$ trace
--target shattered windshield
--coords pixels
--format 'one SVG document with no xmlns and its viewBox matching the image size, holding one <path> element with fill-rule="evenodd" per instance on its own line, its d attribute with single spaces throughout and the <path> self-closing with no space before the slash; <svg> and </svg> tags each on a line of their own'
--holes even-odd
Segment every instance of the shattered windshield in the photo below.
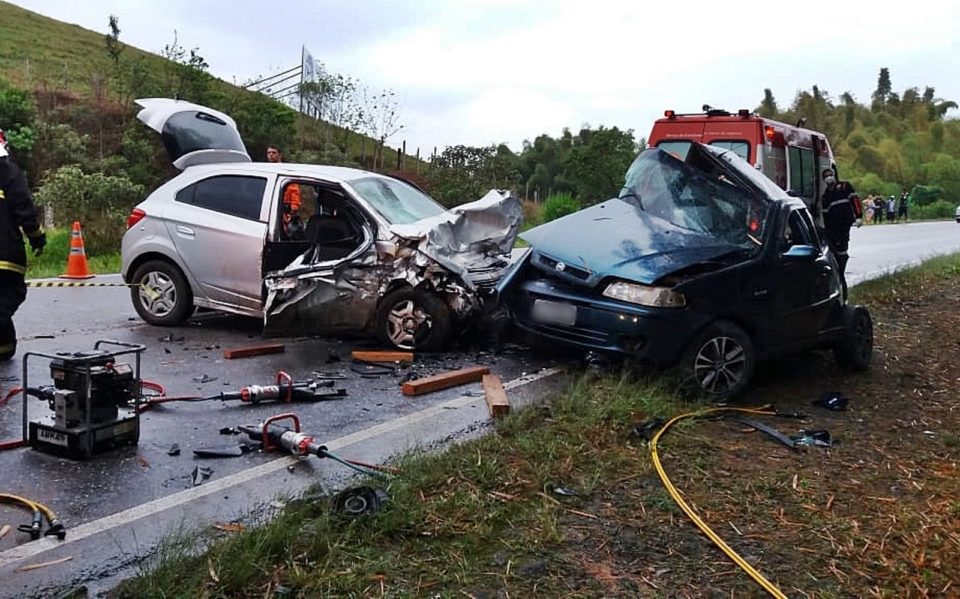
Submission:
<svg viewBox="0 0 960 599">
<path fill-rule="evenodd" d="M 367 203 L 384 217 L 389 223 L 398 225 L 409 224 L 444 213 L 445 208 L 426 195 L 415 188 L 401 181 L 384 177 L 368 177 L 353 180 L 349 182 L 352 187 Z"/>
<path fill-rule="evenodd" d="M 684 162 L 662 150 L 652 149 L 640 154 L 628 170 L 625 185 L 619 194 L 620 198 L 632 204 L 652 218 L 664 220 L 674 226 L 704 235 L 705 242 L 724 244 L 747 248 L 760 246 L 766 216 L 767 204 L 756 191 L 739 183 L 713 160 L 709 159 L 701 151 L 691 151 Z"/>
</svg>

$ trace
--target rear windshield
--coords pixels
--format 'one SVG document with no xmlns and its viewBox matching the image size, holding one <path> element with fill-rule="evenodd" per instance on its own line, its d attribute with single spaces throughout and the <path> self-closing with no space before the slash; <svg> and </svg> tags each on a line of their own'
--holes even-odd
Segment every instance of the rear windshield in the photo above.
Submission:
<svg viewBox="0 0 960 599">
<path fill-rule="evenodd" d="M 685 160 L 691 144 L 691 141 L 681 140 L 660 141 L 657 147 L 673 155 L 681 160 Z M 724 149 L 729 149 L 745 160 L 749 160 L 750 145 L 747 141 L 716 140 L 708 143 L 710 145 Z"/>
<path fill-rule="evenodd" d="M 233 150 L 246 153 L 246 149 L 237 130 L 222 120 L 212 115 L 199 111 L 186 111 L 172 115 L 164 124 L 162 134 L 163 143 L 173 161 L 191 152 L 210 149 Z"/>
<path fill-rule="evenodd" d="M 444 213 L 445 208 L 417 189 L 401 181 L 383 177 L 368 177 L 348 181 L 354 190 L 373 208 L 378 212 L 391 224 L 399 225 L 412 223 Z"/>
</svg>

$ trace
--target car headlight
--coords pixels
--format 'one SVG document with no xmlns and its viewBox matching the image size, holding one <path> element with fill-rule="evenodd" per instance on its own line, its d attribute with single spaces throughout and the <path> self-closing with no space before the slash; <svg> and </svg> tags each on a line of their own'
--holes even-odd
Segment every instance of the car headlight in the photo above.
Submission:
<svg viewBox="0 0 960 599">
<path fill-rule="evenodd" d="M 617 281 L 608 285 L 603 292 L 604 296 L 627 302 L 646 306 L 674 308 L 683 307 L 687 304 L 683 294 L 664 287 L 648 286 L 621 281 Z"/>
</svg>

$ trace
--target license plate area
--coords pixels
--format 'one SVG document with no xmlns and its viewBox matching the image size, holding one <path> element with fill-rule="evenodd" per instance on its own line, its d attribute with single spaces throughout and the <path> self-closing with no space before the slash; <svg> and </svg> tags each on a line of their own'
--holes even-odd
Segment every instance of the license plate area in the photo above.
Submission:
<svg viewBox="0 0 960 599">
<path fill-rule="evenodd" d="M 531 313 L 532 319 L 539 322 L 551 324 L 558 324 L 568 326 L 572 326 L 576 323 L 577 311 L 577 307 L 570 304 L 546 300 L 537 299 L 534 302 Z"/>
</svg>

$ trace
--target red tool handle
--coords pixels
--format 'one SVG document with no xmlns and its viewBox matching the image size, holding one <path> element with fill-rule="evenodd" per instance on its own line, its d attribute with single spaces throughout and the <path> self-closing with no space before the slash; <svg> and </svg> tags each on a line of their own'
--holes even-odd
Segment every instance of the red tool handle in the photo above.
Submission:
<svg viewBox="0 0 960 599">
<path fill-rule="evenodd" d="M 293 420 L 294 432 L 300 432 L 300 422 L 298 416 L 293 413 L 285 413 L 273 416 L 265 420 L 262 424 L 261 432 L 263 448 L 266 452 L 277 446 L 271 444 L 268 432 L 268 427 L 273 423 L 284 420 Z"/>
<path fill-rule="evenodd" d="M 289 404 L 292 400 L 293 382 L 292 378 L 286 371 L 281 370 L 277 372 L 276 384 L 280 388 L 282 381 L 286 380 L 286 397 L 284 401 Z M 299 431 L 299 426 L 296 430 Z"/>
</svg>

